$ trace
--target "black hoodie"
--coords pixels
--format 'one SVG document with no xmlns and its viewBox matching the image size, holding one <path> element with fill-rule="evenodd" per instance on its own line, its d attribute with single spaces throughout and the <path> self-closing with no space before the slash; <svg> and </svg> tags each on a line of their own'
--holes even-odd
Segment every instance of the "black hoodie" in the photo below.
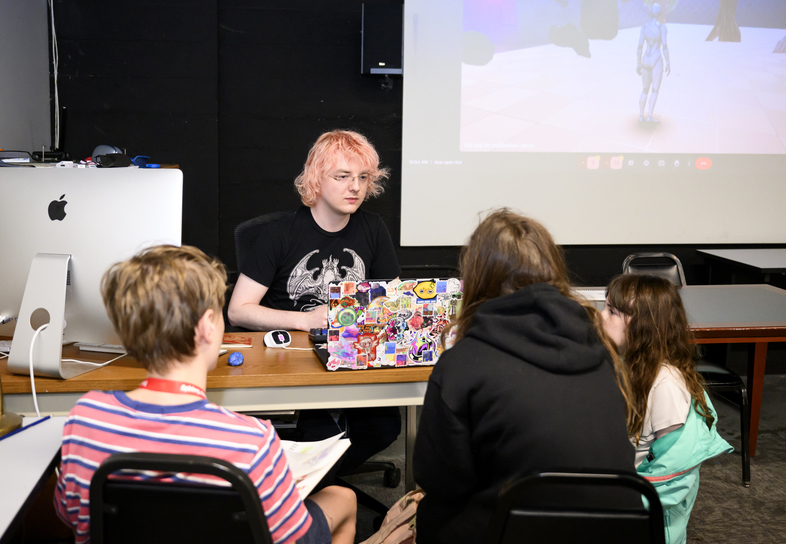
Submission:
<svg viewBox="0 0 786 544">
<path fill-rule="evenodd" d="M 611 359 L 582 307 L 547 284 L 534 284 L 510 295 L 488 301 L 479 307 L 463 339 L 442 355 L 429 380 L 414 453 L 414 477 L 427 494 L 418 507 L 418 543 L 483 543 L 497 495 L 505 483 L 524 475 L 545 470 L 620 470 L 634 473 L 634 450 L 627 436 L 624 403 L 615 379 Z"/>
</svg>

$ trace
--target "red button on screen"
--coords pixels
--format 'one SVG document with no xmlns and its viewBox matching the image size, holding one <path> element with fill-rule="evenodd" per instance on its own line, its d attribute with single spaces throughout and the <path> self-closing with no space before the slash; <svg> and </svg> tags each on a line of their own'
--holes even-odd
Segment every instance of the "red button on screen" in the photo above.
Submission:
<svg viewBox="0 0 786 544">
<path fill-rule="evenodd" d="M 711 168 L 712 164 L 712 160 L 710 158 L 706 157 L 701 157 L 696 160 L 696 168 L 701 170 L 705 170 Z"/>
</svg>

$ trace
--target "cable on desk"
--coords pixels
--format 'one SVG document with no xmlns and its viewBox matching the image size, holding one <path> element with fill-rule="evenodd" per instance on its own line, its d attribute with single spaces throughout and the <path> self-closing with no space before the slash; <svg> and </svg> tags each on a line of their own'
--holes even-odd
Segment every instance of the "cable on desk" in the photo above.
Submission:
<svg viewBox="0 0 786 544">
<path fill-rule="evenodd" d="M 33 357 L 34 346 L 38 336 L 43 330 L 47 328 L 48 324 L 44 324 L 36 330 L 31 340 L 29 352 L 29 369 L 32 395 L 36 416 L 41 417 L 38 404 L 34 378 Z M 123 353 L 108 361 L 103 363 L 99 363 L 87 361 L 83 361 L 74 359 L 61 359 L 61 362 L 72 362 L 91 365 L 98 367 L 105 366 L 127 355 L 127 353 Z"/>
<path fill-rule="evenodd" d="M 41 332 L 48 327 L 48 323 L 40 326 L 35 332 L 31 340 L 29 351 L 29 368 L 32 396 L 37 417 L 41 417 L 37 400 L 37 396 L 35 386 L 33 364 L 33 352 L 35 343 L 40 333 Z"/>
<path fill-rule="evenodd" d="M 69 362 L 78 363 L 96 366 L 97 368 L 105 366 L 127 355 L 127 353 L 123 353 L 108 361 L 101 363 L 71 359 L 62 359 L 61 362 Z"/>
</svg>

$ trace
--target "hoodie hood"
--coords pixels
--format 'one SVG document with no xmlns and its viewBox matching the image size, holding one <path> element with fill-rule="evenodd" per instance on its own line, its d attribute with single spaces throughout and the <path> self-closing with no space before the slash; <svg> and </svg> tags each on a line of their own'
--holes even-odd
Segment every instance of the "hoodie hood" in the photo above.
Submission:
<svg viewBox="0 0 786 544">
<path fill-rule="evenodd" d="M 597 335 L 585 309 L 578 303 L 564 296 L 553 286 L 543 283 L 536 283 L 511 294 L 490 300 L 479 306 L 465 335 L 552 373 L 569 374 L 584 372 L 595 368 L 610 356 Z"/>
</svg>

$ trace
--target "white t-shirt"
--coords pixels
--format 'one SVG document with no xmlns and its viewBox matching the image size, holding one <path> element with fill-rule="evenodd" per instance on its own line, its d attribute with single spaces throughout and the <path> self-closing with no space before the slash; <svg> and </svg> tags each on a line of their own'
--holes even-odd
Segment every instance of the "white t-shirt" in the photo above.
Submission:
<svg viewBox="0 0 786 544">
<path fill-rule="evenodd" d="M 636 448 L 635 467 L 645 460 L 651 445 L 656 439 L 656 432 L 671 426 L 685 423 L 690 409 L 691 397 L 680 371 L 668 364 L 662 364 L 648 395 L 646 411 L 640 440 L 638 446 L 633 436 L 631 440 Z"/>
</svg>

